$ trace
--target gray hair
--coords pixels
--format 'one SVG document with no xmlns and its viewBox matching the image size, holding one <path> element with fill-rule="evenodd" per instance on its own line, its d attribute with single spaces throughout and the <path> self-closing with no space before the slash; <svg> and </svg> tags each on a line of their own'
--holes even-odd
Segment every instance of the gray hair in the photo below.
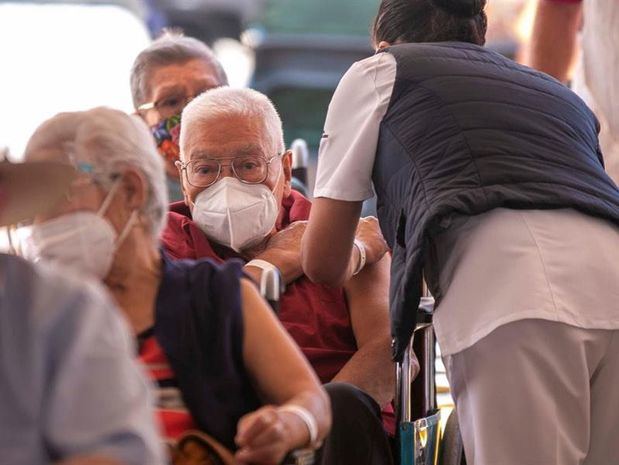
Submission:
<svg viewBox="0 0 619 465">
<path fill-rule="evenodd" d="M 228 78 L 221 64 L 211 49 L 204 43 L 197 39 L 185 36 L 178 31 L 166 30 L 161 36 L 154 41 L 136 57 L 131 70 L 130 83 L 133 103 L 135 108 L 144 103 L 148 93 L 147 88 L 150 74 L 157 68 L 175 64 L 181 64 L 194 59 L 200 59 L 211 65 L 217 74 L 219 85 L 228 85 Z"/>
<path fill-rule="evenodd" d="M 142 173 L 147 183 L 147 196 L 146 203 L 141 212 L 148 222 L 148 229 L 156 242 L 165 225 L 167 212 L 168 198 L 163 160 L 156 149 L 152 135 L 140 118 L 110 108 L 100 107 L 88 111 L 60 113 L 43 123 L 32 135 L 25 150 L 25 158 L 32 161 L 47 159 L 70 163 L 79 167 L 87 167 L 97 182 L 105 189 L 110 189 L 117 174 L 125 167 L 131 167 Z"/>
<path fill-rule="evenodd" d="M 274 154 L 282 154 L 285 150 L 282 122 L 278 112 L 269 98 L 260 92 L 250 89 L 238 89 L 226 87 L 207 90 L 188 104 L 183 111 L 181 118 L 182 122 L 180 136 L 180 143 L 181 157 L 185 159 L 184 151 L 187 135 L 195 125 L 199 126 L 206 122 L 219 117 L 240 116 L 261 121 L 269 144 Z"/>
</svg>

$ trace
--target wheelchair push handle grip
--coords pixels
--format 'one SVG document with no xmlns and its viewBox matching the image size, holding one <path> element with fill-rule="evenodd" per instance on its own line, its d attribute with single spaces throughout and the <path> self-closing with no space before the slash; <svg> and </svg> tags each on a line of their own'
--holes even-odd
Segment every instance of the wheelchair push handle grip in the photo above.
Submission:
<svg viewBox="0 0 619 465">
<path fill-rule="evenodd" d="M 307 186 L 308 181 L 307 170 L 309 162 L 309 149 L 305 139 L 297 139 L 292 142 L 290 148 L 292 155 L 292 171 L 293 177 L 297 179 L 302 185 Z"/>
<path fill-rule="evenodd" d="M 269 269 L 263 271 L 260 281 L 260 292 L 263 297 L 270 305 L 273 309 L 275 313 L 278 313 L 281 296 L 284 290 L 283 286 L 284 286 L 283 280 L 280 273 L 277 269 Z"/>
</svg>

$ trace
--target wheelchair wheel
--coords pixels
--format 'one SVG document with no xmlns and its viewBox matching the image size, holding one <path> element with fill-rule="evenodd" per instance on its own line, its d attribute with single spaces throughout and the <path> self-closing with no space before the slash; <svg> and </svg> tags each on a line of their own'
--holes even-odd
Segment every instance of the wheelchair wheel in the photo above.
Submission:
<svg viewBox="0 0 619 465">
<path fill-rule="evenodd" d="M 440 465 L 466 465 L 466 459 L 464 453 L 464 449 L 457 417 L 455 410 L 453 410 L 448 418 L 442 438 L 441 444 L 440 461 Z"/>
</svg>

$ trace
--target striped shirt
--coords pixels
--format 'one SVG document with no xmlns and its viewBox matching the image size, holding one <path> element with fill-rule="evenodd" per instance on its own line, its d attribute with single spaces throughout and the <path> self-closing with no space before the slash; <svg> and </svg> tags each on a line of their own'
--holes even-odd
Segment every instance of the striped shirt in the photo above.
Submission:
<svg viewBox="0 0 619 465">
<path fill-rule="evenodd" d="M 194 421 L 184 402 L 174 373 L 163 350 L 157 341 L 152 328 L 138 335 L 139 349 L 138 358 L 145 368 L 148 375 L 155 385 L 156 412 L 164 435 L 167 442 L 175 443 L 177 439 L 187 431 L 197 429 Z"/>
</svg>

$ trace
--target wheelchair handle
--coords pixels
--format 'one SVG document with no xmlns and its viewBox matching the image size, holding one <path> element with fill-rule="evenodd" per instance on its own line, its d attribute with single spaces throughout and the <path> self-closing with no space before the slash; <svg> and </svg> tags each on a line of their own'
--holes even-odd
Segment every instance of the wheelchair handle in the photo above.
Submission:
<svg viewBox="0 0 619 465">
<path fill-rule="evenodd" d="M 263 270 L 260 281 L 260 292 L 263 297 L 270 305 L 276 314 L 279 312 L 279 307 L 281 295 L 284 291 L 284 284 L 280 272 L 276 269 Z"/>
<path fill-rule="evenodd" d="M 307 176 L 307 168 L 309 161 L 309 151 L 307 143 L 304 139 L 297 139 L 292 142 L 290 148 L 292 155 L 292 170 L 293 176 L 299 180 L 305 187 L 308 181 Z"/>
</svg>

